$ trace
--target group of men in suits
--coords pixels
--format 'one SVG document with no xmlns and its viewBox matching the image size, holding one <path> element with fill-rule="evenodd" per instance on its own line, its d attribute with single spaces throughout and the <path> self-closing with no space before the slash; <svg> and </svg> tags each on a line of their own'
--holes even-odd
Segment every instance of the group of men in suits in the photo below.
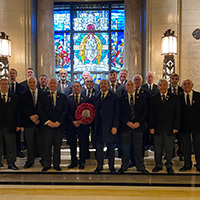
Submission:
<svg viewBox="0 0 200 200">
<path fill-rule="evenodd" d="M 27 71 L 27 80 L 23 82 L 19 85 L 16 81 L 17 71 L 12 68 L 9 73 L 9 78 L 10 82 L 6 79 L 0 79 L 1 96 L 0 103 L 2 111 L 0 115 L 1 119 L 0 134 L 0 168 L 2 165 L 1 161 L 3 153 L 3 145 L 6 150 L 8 168 L 15 170 L 19 168 L 15 165 L 17 151 L 15 133 L 21 129 L 18 127 L 24 127 L 25 138 L 27 149 L 27 160 L 24 166 L 25 169 L 29 168 L 34 165 L 34 160 L 37 154 L 41 157 L 42 171 L 45 172 L 50 170 L 52 161 L 54 170 L 61 171 L 60 163 L 61 159 L 60 152 L 63 135 L 65 131 L 71 154 L 71 164 L 67 167 L 70 169 L 79 165 L 79 169 L 85 169 L 85 162 L 88 157 L 89 139 L 89 134 L 92 133 L 92 139 L 96 151 L 97 167 L 94 172 L 99 173 L 103 170 L 104 156 L 103 151 L 105 144 L 107 148 L 108 164 L 111 173 L 116 173 L 115 166 L 115 148 L 117 142 L 122 160 L 122 165 L 117 173 L 124 173 L 131 166 L 136 166 L 137 170 L 144 174 L 149 174 L 144 165 L 144 150 L 146 145 L 152 145 L 155 149 L 155 161 L 156 165 L 152 171 L 157 172 L 161 170 L 163 166 L 162 159 L 164 149 L 166 156 L 166 162 L 165 164 L 168 174 L 174 174 L 172 159 L 175 135 L 179 135 L 180 142 L 184 156 L 184 165 L 179 171 L 190 170 L 192 166 L 191 157 L 191 141 L 190 133 L 192 133 L 197 170 L 200 171 L 200 152 L 198 148 L 198 144 L 200 140 L 200 135 L 198 126 L 200 103 L 200 93 L 194 91 L 192 81 L 188 79 L 183 81 L 182 87 L 178 86 L 179 78 L 177 74 L 172 74 L 170 81 L 170 88 L 166 79 L 160 79 L 157 85 L 153 83 L 154 75 L 152 72 L 148 72 L 146 77 L 147 83 L 142 85 L 143 80 L 141 75 L 135 75 L 132 80 L 127 80 L 127 70 L 120 70 L 119 81 L 117 81 L 117 71 L 111 70 L 108 76 L 108 80 L 103 79 L 99 85 L 95 84 L 89 72 L 83 72 L 84 85 L 77 82 L 72 83 L 67 81 L 67 70 L 61 69 L 59 73 L 60 78 L 59 82 L 54 78 L 49 79 L 45 74 L 40 75 L 38 82 L 34 75 L 33 69 L 29 68 Z M 78 106 L 87 102 L 95 105 L 96 113 L 94 122 L 90 125 L 84 125 L 75 119 L 75 112 Z M 78 138 L 80 150 L 79 157 L 77 159 L 77 138 Z M 53 145 L 53 162 L 51 159 Z"/>
</svg>

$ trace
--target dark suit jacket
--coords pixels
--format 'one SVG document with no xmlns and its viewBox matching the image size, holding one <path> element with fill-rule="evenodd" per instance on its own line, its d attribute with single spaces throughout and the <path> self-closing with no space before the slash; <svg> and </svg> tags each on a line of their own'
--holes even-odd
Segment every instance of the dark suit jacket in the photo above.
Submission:
<svg viewBox="0 0 200 200">
<path fill-rule="evenodd" d="M 163 102 L 162 104 L 160 92 L 151 97 L 150 106 L 150 111 L 149 128 L 152 129 L 152 128 L 155 129 L 155 134 L 162 134 L 164 130 L 168 135 L 173 135 L 173 129 L 179 130 L 180 122 L 180 103 L 179 98 L 178 96 L 171 93 L 167 93 L 167 96 L 164 104 Z"/>
<path fill-rule="evenodd" d="M 125 89 L 125 85 L 121 84 L 117 82 L 117 84 L 115 94 L 119 97 L 123 96 L 124 95 L 126 90 Z M 111 85 L 110 87 L 110 92 L 111 90 Z"/>
<path fill-rule="evenodd" d="M 19 96 L 21 93 L 21 92 L 25 90 L 24 86 L 20 84 L 17 82 L 16 83 L 16 88 L 14 94 L 15 94 Z M 9 87 L 9 93 L 10 91 L 11 87 L 10 89 Z"/>
<path fill-rule="evenodd" d="M 37 102 L 35 107 L 34 107 L 32 95 L 30 90 L 25 90 L 27 91 L 22 92 L 20 96 L 20 105 L 22 116 L 22 121 L 23 127 L 28 128 L 34 127 L 35 125 L 35 124 L 30 118 L 31 115 L 36 115 L 34 114 L 38 115 L 38 103 L 40 96 L 41 93 L 38 89 L 38 97 Z"/>
<path fill-rule="evenodd" d="M 21 119 L 19 105 L 19 98 L 18 96 L 14 94 L 8 93 L 8 99 L 6 103 L 4 103 L 2 99 L 1 94 L 0 95 L 0 128 L 5 127 L 11 132 L 9 133 L 15 134 L 16 132 L 16 127 L 21 127 Z"/>
<path fill-rule="evenodd" d="M 185 104 L 184 93 L 183 93 L 179 95 L 181 108 L 181 120 L 180 133 L 183 134 L 190 134 L 191 131 L 194 134 L 200 134 L 200 124 L 199 126 L 200 120 L 200 93 L 195 91 L 193 91 L 192 105 L 188 108 L 189 107 Z"/>
<path fill-rule="evenodd" d="M 61 123 L 61 125 L 57 128 L 55 129 L 60 130 L 64 130 L 64 123 L 66 116 L 68 108 L 68 105 L 66 96 L 64 94 L 57 92 L 56 102 L 56 106 L 54 107 L 53 107 L 51 98 L 49 92 L 45 92 L 40 95 L 40 96 L 38 104 L 38 111 L 41 123 L 42 123 L 43 126 L 48 120 L 52 120 L 50 121 L 55 122 L 57 121 Z"/>
<path fill-rule="evenodd" d="M 101 97 L 101 92 L 97 94 L 93 100 L 93 104 L 95 105 L 96 110 L 96 114 L 94 128 L 94 138 L 95 142 L 107 142 L 107 143 L 111 142 L 115 142 L 116 138 L 116 135 L 112 135 L 111 131 L 112 127 L 114 127 L 118 128 L 119 126 L 119 101 L 117 95 L 109 91 L 106 97 L 102 102 Z M 101 141 L 98 140 L 101 139 Z"/>
<path fill-rule="evenodd" d="M 42 89 L 38 83 L 37 87 L 40 92 L 49 92 L 49 87 L 47 86 L 45 90 Z"/>
<path fill-rule="evenodd" d="M 155 84 L 153 84 L 153 86 L 152 90 L 149 90 L 148 85 L 147 83 L 141 86 L 141 87 L 149 91 L 150 95 L 151 95 L 155 94 L 159 92 L 158 90 L 158 86 Z"/>
<path fill-rule="evenodd" d="M 99 93 L 99 89 L 98 91 L 94 88 L 93 88 L 91 97 L 89 98 L 92 98 L 97 94 Z M 86 91 L 85 87 L 82 87 L 81 91 L 81 95 L 82 93 L 85 97 L 86 95 Z"/>
<path fill-rule="evenodd" d="M 24 88 L 24 90 L 30 89 L 29 88 L 29 87 L 27 83 L 27 80 L 26 80 L 22 82 L 20 82 L 20 86 L 21 84 Z"/>
<path fill-rule="evenodd" d="M 182 93 L 183 93 L 183 91 L 182 87 L 178 86 L 178 95 Z M 172 93 L 171 88 L 171 84 L 168 89 L 168 92 Z"/>
<path fill-rule="evenodd" d="M 144 123 L 146 118 L 147 112 L 147 106 L 145 96 L 140 94 L 136 96 L 135 97 L 135 102 L 134 111 L 135 117 L 133 121 L 131 118 L 130 106 L 129 103 L 128 98 L 128 94 L 123 96 L 119 99 L 120 111 L 120 130 L 122 130 L 122 132 L 130 132 L 132 129 L 125 124 L 129 121 L 134 122 L 132 123 L 139 122 L 140 124 L 140 126 L 136 129 L 136 132 L 143 132 L 145 129 L 145 125 Z"/>
<path fill-rule="evenodd" d="M 77 105 L 75 104 L 74 99 L 74 94 L 67 97 L 69 107 L 68 112 L 68 116 L 71 123 L 73 122 L 71 121 L 76 121 L 75 116 L 75 112 L 78 106 L 83 103 L 87 103 L 89 100 L 89 98 L 81 94 L 80 101 L 81 102 Z M 72 125 L 74 126 L 73 123 Z"/>
<path fill-rule="evenodd" d="M 66 81 L 64 93 L 66 96 L 70 95 L 72 92 L 72 84 L 74 83 Z M 61 86 L 61 81 L 59 81 L 58 84 L 59 84 L 57 90 L 58 92 L 62 93 Z"/>
</svg>

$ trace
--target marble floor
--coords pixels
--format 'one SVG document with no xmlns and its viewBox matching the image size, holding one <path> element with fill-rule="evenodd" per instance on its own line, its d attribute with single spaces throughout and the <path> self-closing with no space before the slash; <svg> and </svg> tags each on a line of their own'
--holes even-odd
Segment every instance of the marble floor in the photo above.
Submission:
<svg viewBox="0 0 200 200">
<path fill-rule="evenodd" d="M 166 200 L 170 199 L 181 200 L 189 199 L 193 200 L 200 199 L 200 174 L 194 166 L 191 171 L 184 172 L 179 172 L 179 168 L 183 166 L 183 162 L 178 160 L 178 156 L 173 159 L 175 175 L 168 175 L 164 168 L 158 173 L 152 173 L 148 175 L 142 175 L 141 173 L 137 172 L 135 167 L 130 168 L 125 174 L 110 174 L 108 168 L 107 160 L 105 158 L 104 169 L 101 174 L 94 174 L 93 172 L 96 167 L 96 162 L 94 158 L 94 150 L 91 148 L 91 159 L 86 161 L 85 170 L 80 170 L 79 168 L 69 169 L 67 167 L 70 163 L 70 154 L 69 149 L 64 145 L 61 152 L 61 163 L 62 171 L 58 172 L 52 169 L 45 173 L 41 172 L 42 167 L 39 162 L 39 158 L 36 158 L 34 166 L 28 169 L 22 169 L 27 158 L 17 158 L 16 164 L 19 168 L 19 170 L 15 171 L 7 169 L 6 162 L 7 161 L 3 160 L 4 167 L 0 168 L 0 200 L 18 199 L 23 200 L 28 198 L 29 200 L 36 199 L 54 199 L 59 200 L 64 199 L 73 200 L 80 199 L 110 200 L 114 199 L 127 200 L 132 199 L 141 200 L 146 199 L 151 200 Z M 154 166 L 153 152 L 148 150 L 145 154 L 145 163 L 147 170 L 151 171 Z M 121 160 L 122 159 L 116 158 L 116 170 L 120 169 Z M 26 153 L 24 150 L 24 156 Z"/>
</svg>

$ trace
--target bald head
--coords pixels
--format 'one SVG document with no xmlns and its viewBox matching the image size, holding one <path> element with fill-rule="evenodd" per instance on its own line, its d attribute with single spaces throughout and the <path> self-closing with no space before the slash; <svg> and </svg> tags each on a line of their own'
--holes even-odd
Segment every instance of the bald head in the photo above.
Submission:
<svg viewBox="0 0 200 200">
<path fill-rule="evenodd" d="M 128 93 L 133 93 L 135 88 L 134 83 L 132 80 L 129 80 L 126 84 L 126 89 Z"/>
<path fill-rule="evenodd" d="M 30 76 L 27 81 L 27 83 L 30 89 L 32 90 L 36 90 L 37 85 L 37 81 L 36 77 L 32 76 Z"/>
<path fill-rule="evenodd" d="M 59 72 L 59 76 L 61 81 L 66 81 L 67 75 L 67 71 L 65 69 L 61 69 Z"/>
<path fill-rule="evenodd" d="M 192 91 L 193 85 L 193 84 L 191 80 L 189 79 L 185 79 L 185 81 L 184 79 L 182 83 L 182 87 L 184 91 L 184 92 L 189 93 L 190 93 L 191 89 Z"/>
<path fill-rule="evenodd" d="M 154 78 L 154 73 L 152 72 L 148 72 L 146 76 L 147 83 L 149 84 L 153 84 Z"/>
<path fill-rule="evenodd" d="M 57 82 L 56 78 L 50 78 L 49 82 L 48 83 L 49 89 L 51 92 L 55 92 L 56 91 L 58 86 L 58 82 Z"/>
</svg>

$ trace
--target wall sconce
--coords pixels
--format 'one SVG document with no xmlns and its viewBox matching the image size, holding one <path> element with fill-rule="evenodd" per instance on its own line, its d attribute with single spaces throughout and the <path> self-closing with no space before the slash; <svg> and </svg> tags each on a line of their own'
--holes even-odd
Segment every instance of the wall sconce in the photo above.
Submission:
<svg viewBox="0 0 200 200">
<path fill-rule="evenodd" d="M 170 75 L 173 73 L 175 73 L 175 62 L 174 55 L 178 54 L 177 53 L 177 36 L 174 35 L 175 31 L 171 31 L 171 29 L 168 29 L 164 34 L 164 35 L 161 39 L 162 51 L 161 55 L 164 55 L 163 66 L 163 78 L 167 79 L 169 82 L 170 78 Z"/>
<path fill-rule="evenodd" d="M 7 35 L 3 32 L 1 32 L 0 37 L 0 78 L 8 78 L 9 66 L 8 57 L 12 56 L 11 55 L 11 42 L 9 38 L 8 40 L 8 35 Z"/>
</svg>

